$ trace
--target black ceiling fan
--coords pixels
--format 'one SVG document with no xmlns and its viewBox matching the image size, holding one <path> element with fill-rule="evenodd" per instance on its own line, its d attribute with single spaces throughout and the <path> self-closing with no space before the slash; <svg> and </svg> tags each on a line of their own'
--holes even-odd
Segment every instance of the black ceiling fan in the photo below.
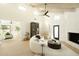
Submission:
<svg viewBox="0 0 79 59">
<path fill-rule="evenodd" d="M 45 13 L 42 15 L 49 17 L 50 17 L 48 14 L 48 12 L 50 11 L 46 10 L 46 7 L 47 3 L 45 3 Z"/>
</svg>

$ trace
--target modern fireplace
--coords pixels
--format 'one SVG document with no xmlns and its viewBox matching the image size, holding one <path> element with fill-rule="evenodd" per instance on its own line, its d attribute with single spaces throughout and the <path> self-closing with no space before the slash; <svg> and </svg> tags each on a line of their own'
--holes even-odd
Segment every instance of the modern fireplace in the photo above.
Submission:
<svg viewBox="0 0 79 59">
<path fill-rule="evenodd" d="M 69 41 L 71 41 L 75 43 L 79 44 L 79 33 L 68 32 L 70 33 L 68 33 Z"/>
</svg>

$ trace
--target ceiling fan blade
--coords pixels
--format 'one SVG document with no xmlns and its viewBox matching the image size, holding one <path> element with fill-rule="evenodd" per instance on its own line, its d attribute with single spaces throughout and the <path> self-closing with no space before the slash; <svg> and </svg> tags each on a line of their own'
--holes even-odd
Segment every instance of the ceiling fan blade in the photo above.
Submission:
<svg viewBox="0 0 79 59">
<path fill-rule="evenodd" d="M 49 17 L 51 16 L 47 15 L 45 16 Z"/>
<path fill-rule="evenodd" d="M 44 15 L 47 15 L 48 11 L 46 11 Z"/>
</svg>

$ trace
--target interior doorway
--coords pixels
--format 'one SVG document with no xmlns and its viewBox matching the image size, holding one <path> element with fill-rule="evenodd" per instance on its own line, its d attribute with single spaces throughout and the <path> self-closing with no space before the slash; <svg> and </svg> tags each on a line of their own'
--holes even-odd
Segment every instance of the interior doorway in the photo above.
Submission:
<svg viewBox="0 0 79 59">
<path fill-rule="evenodd" d="M 15 39 L 17 37 L 19 37 L 20 31 L 20 22 L 11 20 L 0 20 L 0 39 L 2 40 Z"/>
</svg>

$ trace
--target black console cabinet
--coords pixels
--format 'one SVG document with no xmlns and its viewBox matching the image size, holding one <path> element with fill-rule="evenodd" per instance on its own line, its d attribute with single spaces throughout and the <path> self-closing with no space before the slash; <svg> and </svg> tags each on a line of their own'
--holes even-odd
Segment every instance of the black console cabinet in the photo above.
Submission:
<svg viewBox="0 0 79 59">
<path fill-rule="evenodd" d="M 33 35 L 39 34 L 39 23 L 33 22 L 31 22 L 30 27 L 30 37 L 35 36 Z"/>
</svg>

